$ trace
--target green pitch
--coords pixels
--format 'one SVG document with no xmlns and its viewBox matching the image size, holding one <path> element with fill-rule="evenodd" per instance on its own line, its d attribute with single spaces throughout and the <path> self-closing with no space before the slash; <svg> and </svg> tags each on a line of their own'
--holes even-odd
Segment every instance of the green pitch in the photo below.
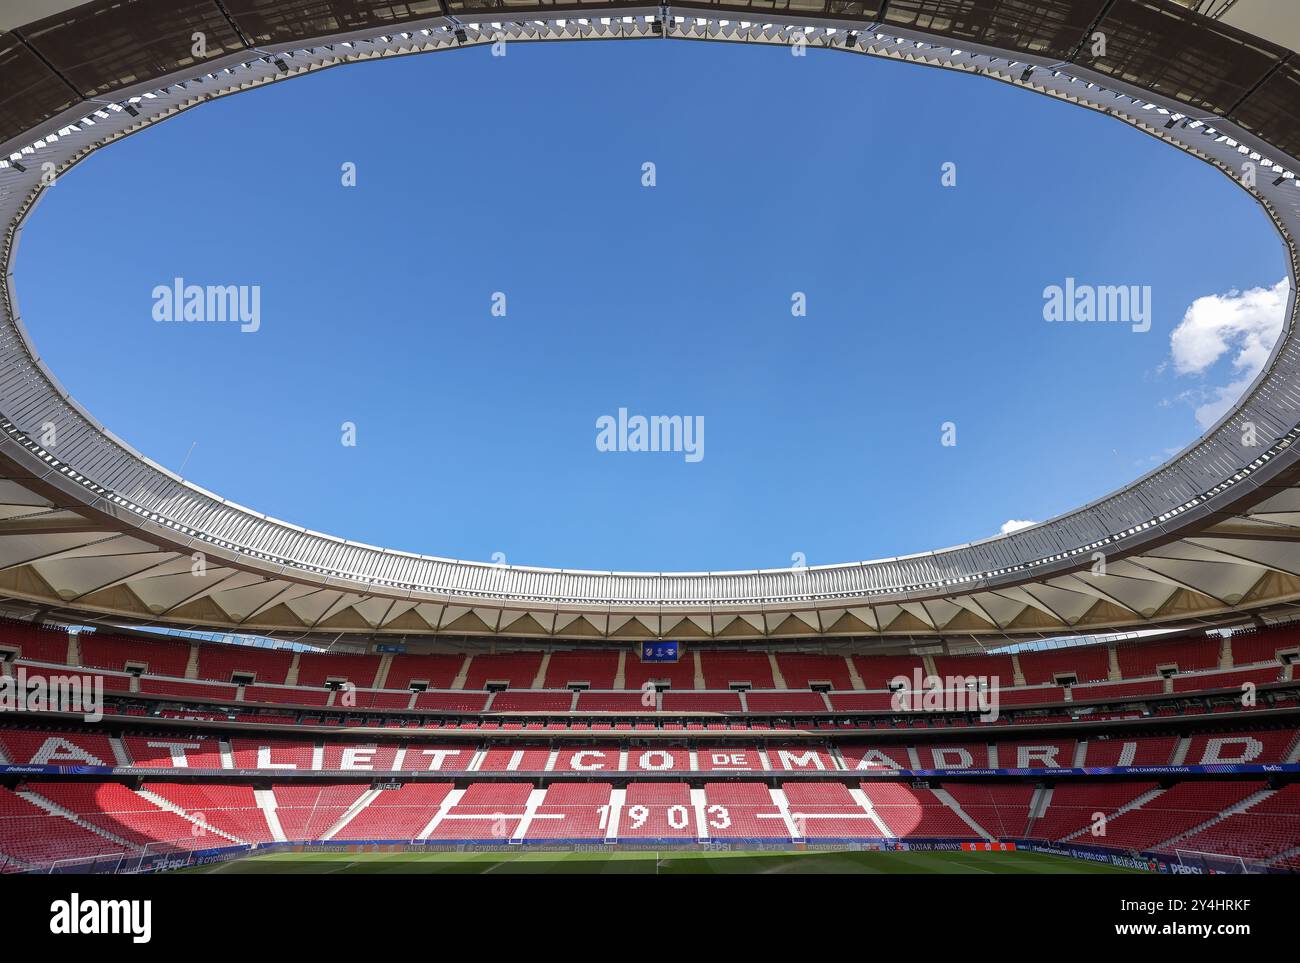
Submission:
<svg viewBox="0 0 1300 963">
<path fill-rule="evenodd" d="M 504 852 L 356 853 L 273 853 L 180 871 L 217 874 L 519 874 L 737 874 L 760 873 L 914 874 L 1086 874 L 1132 872 L 1110 866 L 1031 852 L 779 852 L 652 852 L 646 851 L 566 852 L 508 851 Z"/>
</svg>

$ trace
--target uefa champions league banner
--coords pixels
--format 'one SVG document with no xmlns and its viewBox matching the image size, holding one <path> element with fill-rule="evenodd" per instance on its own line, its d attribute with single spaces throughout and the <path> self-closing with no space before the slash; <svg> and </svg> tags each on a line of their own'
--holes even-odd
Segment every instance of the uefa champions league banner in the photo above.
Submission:
<svg viewBox="0 0 1300 963">
<path fill-rule="evenodd" d="M 1023 776 L 1086 776 L 1109 775 L 1143 776 L 1300 774 L 1300 763 L 1285 764 L 1235 764 L 1122 767 L 1046 768 L 889 769 L 879 768 L 849 770 L 794 769 L 786 770 L 752 770 L 763 775 L 796 775 L 809 772 L 850 773 L 856 778 L 887 777 L 929 778 Z M 409 770 L 347 769 L 213 769 L 146 767 L 110 767 L 59 765 L 0 765 L 0 775 L 92 775 L 253 777 L 273 775 L 277 778 L 285 778 L 318 776 L 322 773 L 380 778 L 407 779 L 414 775 L 443 776 L 466 772 L 460 769 Z M 543 772 L 509 771 L 510 776 L 578 777 L 617 774 L 644 776 L 667 773 L 682 774 L 692 770 L 612 770 L 601 769 L 569 772 Z"/>
</svg>

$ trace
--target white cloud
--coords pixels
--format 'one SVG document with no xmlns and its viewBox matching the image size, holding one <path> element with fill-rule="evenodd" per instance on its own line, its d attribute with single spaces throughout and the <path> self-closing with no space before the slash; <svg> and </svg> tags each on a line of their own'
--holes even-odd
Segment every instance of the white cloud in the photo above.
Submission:
<svg viewBox="0 0 1300 963">
<path fill-rule="evenodd" d="M 1240 379 L 1229 384 L 1215 388 L 1212 400 L 1196 408 L 1195 415 L 1198 424 L 1202 430 L 1208 429 L 1221 417 L 1229 411 L 1249 386 L 1258 372 L 1257 368 Z"/>
<path fill-rule="evenodd" d="M 1284 278 L 1274 286 L 1243 291 L 1234 290 L 1222 295 L 1209 295 L 1195 300 L 1171 335 L 1171 355 L 1175 371 L 1181 375 L 1204 374 L 1225 355 L 1232 354 L 1232 369 L 1236 376 L 1229 384 L 1202 389 L 1203 403 L 1196 408 L 1196 418 L 1202 429 L 1209 427 L 1236 402 L 1262 368 L 1280 334 L 1289 295 L 1289 279 Z"/>
<path fill-rule="evenodd" d="M 1011 519 L 1003 523 L 999 532 L 1004 535 L 1038 524 L 1036 521 Z"/>
</svg>

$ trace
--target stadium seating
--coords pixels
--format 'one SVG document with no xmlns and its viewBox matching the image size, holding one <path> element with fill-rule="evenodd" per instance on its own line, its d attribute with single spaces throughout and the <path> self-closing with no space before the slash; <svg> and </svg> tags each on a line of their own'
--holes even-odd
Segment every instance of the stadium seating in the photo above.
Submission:
<svg viewBox="0 0 1300 963">
<path fill-rule="evenodd" d="M 819 692 L 765 692 L 751 691 L 746 694 L 746 703 L 750 712 L 757 713 L 821 713 L 826 711 L 826 701 Z"/>
<path fill-rule="evenodd" d="M 69 636 L 65 632 L 0 619 L 0 649 L 15 652 L 23 661 L 57 664 L 67 664 Z"/>
<path fill-rule="evenodd" d="M 718 839 L 777 840 L 788 839 L 792 835 L 780 810 L 774 803 L 770 790 L 764 783 L 733 782 L 717 783 L 708 782 L 703 785 L 705 800 L 704 818 L 709 838 Z"/>
<path fill-rule="evenodd" d="M 1164 682 L 1159 680 L 1140 681 L 1078 686 L 1072 689 L 1072 701 L 1077 702 L 1085 702 L 1105 699 L 1130 698 L 1159 694 L 1164 691 Z"/>
<path fill-rule="evenodd" d="M 604 839 L 608 832 L 612 787 L 609 783 L 558 783 L 547 788 L 542 804 L 538 806 L 523 836 L 526 840 L 566 840 L 587 841 Z"/>
<path fill-rule="evenodd" d="M 1227 734 L 1199 735 L 1192 739 L 1186 758 L 1187 763 L 1193 765 L 1212 765 L 1226 763 L 1280 763 L 1286 761 L 1291 748 L 1296 744 L 1296 733 L 1294 729 L 1281 729 Z"/>
<path fill-rule="evenodd" d="M 376 791 L 373 798 L 361 809 L 336 833 L 334 838 L 356 840 L 415 840 L 429 823 L 443 801 L 453 788 L 452 783 L 407 783 L 397 788 Z"/>
<path fill-rule="evenodd" d="M 827 750 L 820 746 L 804 744 L 800 745 L 774 744 L 767 747 L 766 753 L 773 770 L 786 772 L 795 771 L 832 771 L 838 768 L 833 758 Z"/>
<path fill-rule="evenodd" d="M 1143 766 L 1163 766 L 1169 763 L 1178 742 L 1177 737 L 1131 737 L 1120 735 L 1108 739 L 1094 738 L 1086 740 L 1086 752 L 1083 764 L 1088 767 Z"/>
<path fill-rule="evenodd" d="M 26 866 L 47 867 L 60 861 L 95 858 L 111 854 L 124 855 L 132 850 L 93 828 L 52 813 L 10 789 L 0 787 L 0 870 L 12 870 L 6 859 L 19 861 Z"/>
<path fill-rule="evenodd" d="M 97 633 L 81 633 L 79 640 L 82 664 L 87 667 L 124 671 L 130 666 L 142 666 L 150 674 L 180 678 L 184 676 L 190 656 L 190 643 L 163 638 L 148 641 Z"/>
<path fill-rule="evenodd" d="M 747 684 L 754 689 L 773 689 L 774 683 L 770 661 L 767 653 L 702 651 L 698 654 L 706 689 L 725 690 L 735 684 Z"/>
<path fill-rule="evenodd" d="M 340 743 L 326 741 L 322 753 L 322 768 L 329 771 L 389 771 L 397 768 L 398 745 L 391 743 Z"/>
<path fill-rule="evenodd" d="M 1072 837 L 1100 823 L 1097 817 L 1098 812 L 1108 818 L 1119 810 L 1158 788 L 1157 784 L 1148 782 L 1072 783 L 1067 782 L 1056 785 L 1052 791 L 1049 805 L 1043 814 L 1034 821 L 1029 831 L 1032 837 L 1050 841 L 1056 841 Z M 1086 843 L 1101 839 L 1091 835 L 1078 841 Z"/>
<path fill-rule="evenodd" d="M 209 736 L 192 734 L 168 735 L 164 733 L 145 736 L 127 736 L 122 739 L 132 766 L 148 768 L 186 768 L 204 770 L 223 768 L 218 740 Z"/>
<path fill-rule="evenodd" d="M 847 663 L 844 656 L 811 655 L 788 653 L 778 653 L 775 658 L 786 688 L 793 689 L 804 689 L 815 683 L 825 683 L 837 690 L 848 690 L 853 688 L 852 682 Z"/>
<path fill-rule="evenodd" d="M 642 663 L 633 651 L 624 657 L 623 691 L 614 690 L 620 658 L 617 649 L 583 649 L 474 655 L 438 654 L 425 655 L 295 652 L 246 646 L 88 633 L 81 639 L 82 663 L 101 672 L 120 672 L 127 666 L 149 668 L 137 685 L 140 696 L 217 703 L 249 702 L 293 708 L 462 713 L 481 712 L 488 699 L 484 686 L 508 686 L 493 697 L 492 710 L 499 713 L 566 713 L 570 711 L 644 715 L 652 709 L 640 699 L 640 686 L 652 679 L 666 684 L 661 710 L 671 714 L 712 713 L 793 716 L 897 711 L 885 687 L 892 678 L 925 668 L 919 656 L 854 654 L 848 658 L 814 653 L 700 650 L 673 664 Z M 1255 634 L 1238 634 L 1237 669 L 1217 671 L 1222 643 L 1218 636 L 1125 642 L 1112 647 L 1126 681 L 1093 681 L 1108 677 L 1111 648 L 1100 644 L 1018 653 L 1024 684 L 1016 687 L 1013 657 L 1000 653 L 934 656 L 932 663 L 939 675 L 997 677 L 1003 713 L 1046 706 L 1104 702 L 1238 688 L 1244 681 L 1264 686 L 1288 682 L 1289 671 L 1274 656 L 1295 642 L 1300 632 L 1290 626 Z M 67 657 L 67 637 L 53 631 L 0 623 L 0 657 L 26 647 L 56 661 Z M 197 650 L 196 678 L 226 684 L 213 687 L 185 679 L 191 650 Z M 130 676 L 107 676 L 107 689 L 116 693 L 130 692 Z M 573 710 L 567 684 L 588 683 Z M 1080 681 L 1070 691 L 1050 683 L 1068 673 Z M 347 680 L 356 688 L 332 694 L 325 682 Z M 1212 711 L 1242 711 L 1255 705 L 1215 704 Z M 819 682 L 833 687 L 826 697 L 805 689 Z M 1155 677 L 1157 669 L 1178 669 L 1170 681 Z M 734 683 L 750 686 L 744 697 L 728 689 Z M 411 698 L 411 683 L 433 687 Z M 236 676 L 248 684 L 238 691 L 229 684 Z M 1183 706 L 1177 712 L 1202 711 L 1200 706 Z M 1242 659 L 1264 659 L 1263 664 L 1244 665 Z M 452 690 L 464 670 L 463 689 Z"/>
<path fill-rule="evenodd" d="M 1104 832 L 1098 836 L 1091 835 L 1088 841 L 1095 840 L 1096 844 L 1128 850 L 1150 851 L 1218 817 L 1226 809 L 1264 789 L 1264 784 L 1256 782 L 1187 782 L 1174 785 L 1139 805 L 1108 817 L 1104 823 Z"/>
<path fill-rule="evenodd" d="M 979 834 L 931 790 L 898 783 L 863 783 L 859 786 L 892 836 L 911 838 L 933 837 L 946 838 L 980 838 Z"/>
<path fill-rule="evenodd" d="M 882 838 L 965 840 L 1030 838 L 1140 851 L 1195 852 L 1288 862 L 1300 842 L 1300 783 L 1272 790 L 1264 782 L 1184 782 L 1162 789 L 1154 782 L 1061 783 L 1044 791 L 1045 811 L 1035 819 L 1030 811 L 1040 787 L 1025 783 L 953 782 L 926 788 L 890 781 L 847 783 L 785 780 L 775 787 L 762 782 L 706 781 L 696 790 L 684 782 L 630 782 L 620 803 L 611 783 L 568 780 L 540 788 L 533 783 L 481 780 L 456 790 L 450 782 L 416 782 L 376 789 L 361 783 L 310 785 L 275 783 L 259 799 L 252 786 L 217 782 L 146 782 L 137 793 L 115 782 L 42 782 L 19 793 L 0 788 L 0 870 L 113 853 L 140 854 L 221 847 L 240 843 L 386 841 L 462 842 L 648 840 L 865 840 Z"/>
<path fill-rule="evenodd" d="M 300 740 L 276 739 L 253 739 L 236 737 L 230 740 L 235 769 L 288 769 L 311 770 L 316 768 L 315 760 L 316 748 L 312 743 Z"/>
<path fill-rule="evenodd" d="M 655 701 L 651 700 L 649 705 L 645 705 L 645 698 L 641 692 L 582 692 L 579 696 L 577 706 L 578 712 L 614 712 L 638 714 L 656 711 Z"/>
<path fill-rule="evenodd" d="M 1012 839 L 1025 837 L 1029 818 L 1029 807 L 1034 791 L 1034 786 L 1022 784 L 1003 785 L 986 783 L 947 782 L 943 787 L 962 809 L 968 815 L 990 835 L 998 839 Z"/>
<path fill-rule="evenodd" d="M 264 812 L 257 804 L 252 787 L 208 782 L 202 783 L 186 783 L 148 782 L 142 787 L 201 820 L 204 825 L 210 826 L 243 842 L 253 844 L 272 842 L 273 838 Z M 224 841 L 208 837 L 208 842 L 215 846 L 225 845 Z"/>
<path fill-rule="evenodd" d="M 489 683 L 501 683 L 513 688 L 531 688 L 539 670 L 543 656 L 539 652 L 495 655 L 475 655 L 471 661 L 464 688 L 474 690 L 486 688 Z"/>
<path fill-rule="evenodd" d="M 1064 701 L 1064 689 L 1056 686 L 1043 686 L 1035 688 L 1005 689 L 999 691 L 1000 705 L 1008 708 L 1020 706 L 1027 706 L 1060 703 Z"/>
<path fill-rule="evenodd" d="M 509 690 L 495 694 L 490 705 L 490 712 L 568 712 L 573 702 L 573 693 L 568 691 L 554 692 L 539 691 L 519 692 Z"/>
<path fill-rule="evenodd" d="M 1116 655 L 1122 676 L 1126 679 L 1155 675 L 1159 667 L 1174 666 L 1181 672 L 1215 669 L 1219 663 L 1220 639 L 1216 636 L 1208 638 L 1149 642 L 1141 641 L 1120 643 L 1115 647 Z"/>
<path fill-rule="evenodd" d="M 358 689 L 350 694 L 355 700 L 355 709 L 407 709 L 415 695 L 409 691 L 368 690 Z M 336 704 L 347 699 L 349 694 L 343 693 L 336 697 Z"/>
<path fill-rule="evenodd" d="M 414 709 L 435 712 L 482 712 L 487 701 L 487 693 L 467 692 L 462 693 L 446 692 L 425 692 L 417 695 L 414 705 Z"/>
<path fill-rule="evenodd" d="M 1142 851 L 1205 852 L 1300 869 L 1297 789 L 1226 770 L 1232 781 L 1199 781 L 1162 771 L 1162 783 L 1053 774 L 1006 778 L 979 773 L 914 785 L 896 770 L 1046 769 L 1282 764 L 1300 759 L 1295 715 L 1247 714 L 1232 692 L 1245 681 L 1258 684 L 1260 707 L 1296 710 L 1287 666 L 1276 658 L 1300 633 L 1291 628 L 1232 637 L 1232 668 L 1221 668 L 1222 643 L 1217 635 L 1003 654 L 935 656 L 930 662 L 940 674 L 999 676 L 1002 714 L 995 724 L 952 712 L 899 712 L 884 684 L 927 663 L 917 656 L 698 649 L 674 664 L 648 664 L 612 648 L 473 655 L 325 654 L 88 633 L 82 641 L 82 662 L 110 675 L 107 723 L 96 725 L 0 718 L 0 766 L 133 767 L 148 782 L 69 781 L 69 770 L 25 773 L 28 783 L 0 790 L 0 872 L 111 853 L 136 860 L 149 853 L 285 841 L 469 843 L 723 840 L 1034 839 Z M 0 623 L 0 653 L 67 658 L 66 635 Z M 639 688 L 647 680 L 664 681 L 660 713 Z M 131 693 L 125 666 L 149 666 Z M 324 683 L 343 678 L 357 685 L 332 693 Z M 1121 682 L 1110 679 L 1111 652 L 1124 672 Z M 274 773 L 313 773 L 303 784 Z M 1168 681 L 1154 674 L 1170 665 L 1179 671 Z M 1066 674 L 1080 681 L 1068 689 L 1055 683 Z M 197 650 L 197 678 L 184 677 Z M 256 678 L 237 687 L 235 673 Z"/>
<path fill-rule="evenodd" d="M 1015 673 L 1011 656 L 990 654 L 984 655 L 937 656 L 933 660 L 936 674 L 942 677 L 981 677 L 990 679 L 990 688 L 1009 687 L 1014 686 Z"/>
<path fill-rule="evenodd" d="M 478 771 L 489 772 L 499 771 L 518 772 L 538 772 L 546 770 L 551 754 L 551 749 L 532 749 L 509 747 L 501 747 L 487 750 L 478 767 Z"/>
<path fill-rule="evenodd" d="M 309 841 L 319 839 L 330 830 L 359 799 L 366 787 L 354 784 L 346 784 L 319 786 L 314 785 L 274 784 L 272 790 L 276 801 L 275 816 L 287 841 Z"/>
<path fill-rule="evenodd" d="M 235 686 L 180 681 L 169 678 L 157 678 L 149 676 L 142 676 L 139 681 L 139 692 L 147 694 L 180 698 L 191 700 L 225 702 L 235 702 L 237 691 Z"/>
<path fill-rule="evenodd" d="M 1269 792 L 1240 811 L 1226 815 L 1188 835 L 1161 847 L 1165 851 L 1185 851 L 1235 856 L 1257 861 L 1264 861 L 1300 847 L 1300 784 L 1293 783 L 1281 789 Z"/>
<path fill-rule="evenodd" d="M 274 687 L 258 685 L 244 687 L 244 701 L 277 704 L 311 706 L 324 706 L 330 701 L 331 692 L 324 689 L 306 689 L 287 687 Z"/>
<path fill-rule="evenodd" d="M 664 712 L 739 713 L 741 706 L 739 694 L 727 692 L 698 693 L 688 692 L 667 691 L 662 694 L 662 704 Z"/>
<path fill-rule="evenodd" d="M 915 672 L 925 672 L 922 658 L 915 656 L 871 656 L 853 655 L 851 660 L 866 689 L 887 689 L 892 680 L 901 675 L 911 680 Z"/>
<path fill-rule="evenodd" d="M 713 772 L 757 772 L 765 769 L 762 751 L 756 747 L 731 745 L 725 746 L 711 744 L 697 748 L 696 754 L 698 771 Z"/>
<path fill-rule="evenodd" d="M 1020 742 L 999 742 L 995 744 L 998 766 L 1002 768 L 1067 768 L 1072 767 L 1077 744 L 1073 739 L 1064 740 L 1041 739 L 1043 740 Z"/>
<path fill-rule="evenodd" d="M 1237 667 L 1279 661 L 1278 656 L 1280 652 L 1300 652 L 1300 623 L 1294 623 L 1267 630 L 1253 630 L 1234 633 L 1230 640 L 1233 665 Z"/>
<path fill-rule="evenodd" d="M 625 661 L 624 672 L 624 688 L 630 690 L 640 690 L 647 682 L 666 682 L 675 691 L 696 689 L 695 658 L 687 656 L 677 663 L 642 662 L 635 653 L 629 653 Z"/>
<path fill-rule="evenodd" d="M 1101 644 L 1032 651 L 1022 651 L 1017 656 L 1026 686 L 1054 683 L 1061 675 L 1073 675 L 1079 683 L 1106 681 L 1109 677 L 1109 660 L 1107 647 Z"/>
<path fill-rule="evenodd" d="M 359 688 L 367 688 L 373 686 L 381 658 L 377 655 L 314 653 L 302 652 L 299 657 L 297 684 L 303 686 L 324 686 L 327 681 L 348 682 Z"/>
<path fill-rule="evenodd" d="M 899 770 L 913 768 L 907 749 L 904 745 L 844 743 L 840 745 L 841 755 L 848 769 L 852 771 L 862 771 L 866 770 L 879 771 Z"/>
<path fill-rule="evenodd" d="M 787 782 L 780 787 L 786 798 L 791 819 L 797 837 L 811 840 L 848 839 L 870 838 L 883 836 L 876 822 L 871 819 L 866 809 L 853 798 L 848 787 L 839 783 Z"/>
<path fill-rule="evenodd" d="M 585 683 L 592 689 L 613 689 L 619 660 L 618 652 L 611 650 L 553 652 L 548 663 L 544 684 L 545 688 L 562 689 L 573 683 Z"/>
<path fill-rule="evenodd" d="M 529 798 L 534 788 L 532 783 L 476 783 L 471 784 L 437 824 L 428 838 L 440 840 L 491 841 L 506 843 L 515 836 L 526 811 Z"/>
<path fill-rule="evenodd" d="M 1239 689 L 1245 682 L 1260 685 L 1278 681 L 1281 673 L 1281 664 L 1250 669 L 1241 669 L 1229 672 L 1205 673 L 1175 676 L 1173 680 L 1173 692 L 1189 692 L 1225 688 Z"/>
<path fill-rule="evenodd" d="M 442 654 L 418 655 L 397 654 L 392 656 L 385 682 L 386 689 L 405 690 L 410 688 L 412 682 L 423 683 L 427 689 L 450 689 L 464 664 L 466 656 Z"/>
<path fill-rule="evenodd" d="M 21 765 L 45 765 L 114 766 L 116 757 L 108 737 L 97 733 L 58 731 L 34 731 L 22 729 L 0 729 L 0 750 L 9 761 Z"/>
<path fill-rule="evenodd" d="M 199 678 L 231 683 L 234 673 L 252 676 L 255 682 L 271 684 L 284 684 L 296 653 L 286 650 L 275 650 L 243 645 L 211 643 L 198 643 L 198 659 L 197 674 Z"/>
<path fill-rule="evenodd" d="M 31 787 L 35 794 L 74 814 L 84 822 L 138 847 L 145 847 L 164 842 L 175 849 L 198 849 L 212 847 L 213 840 L 185 817 L 161 808 L 123 785 L 112 783 L 77 783 L 43 782 L 37 787 Z M 229 845 L 230 841 L 222 839 L 217 845 Z"/>
<path fill-rule="evenodd" d="M 889 711 L 893 704 L 893 698 L 888 692 L 855 692 L 851 693 L 832 693 L 828 696 L 834 711 L 841 712 L 874 712 Z"/>
<path fill-rule="evenodd" d="M 697 838 L 697 821 L 689 786 L 685 783 L 633 783 L 627 786 L 625 803 L 621 812 L 617 835 L 619 839 L 640 840 L 687 840 Z"/>
</svg>

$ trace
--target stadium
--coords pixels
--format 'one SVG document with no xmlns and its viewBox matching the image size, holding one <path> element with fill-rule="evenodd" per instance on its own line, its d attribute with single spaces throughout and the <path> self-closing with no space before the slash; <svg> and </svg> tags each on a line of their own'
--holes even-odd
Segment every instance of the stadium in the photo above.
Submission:
<svg viewBox="0 0 1300 963">
<path fill-rule="evenodd" d="M 330 873 L 811 873 L 1277 875 L 1300 872 L 1300 350 L 1295 298 L 1300 211 L 1300 11 L 1265 0 L 883 0 L 647 4 L 350 0 L 32 0 L 0 9 L 0 210 L 4 219 L 0 347 L 0 873 L 13 876 Z M 1085 110 L 1207 165 L 1251 199 L 1282 241 L 1289 284 L 1281 333 L 1243 393 L 1194 440 L 1118 490 L 1044 522 L 949 548 L 869 561 L 725 571 L 593 571 L 459 560 L 376 547 L 280 521 L 205 490 L 132 447 L 73 399 L 38 350 L 40 320 L 20 313 L 14 258 L 40 200 L 91 155 L 196 107 L 347 65 L 500 45 L 602 40 L 680 41 L 843 54 L 928 67 Z M 169 301 L 179 316 L 205 299 L 177 281 Z M 629 425 L 620 409 L 614 450 L 629 450 Z"/>
</svg>

